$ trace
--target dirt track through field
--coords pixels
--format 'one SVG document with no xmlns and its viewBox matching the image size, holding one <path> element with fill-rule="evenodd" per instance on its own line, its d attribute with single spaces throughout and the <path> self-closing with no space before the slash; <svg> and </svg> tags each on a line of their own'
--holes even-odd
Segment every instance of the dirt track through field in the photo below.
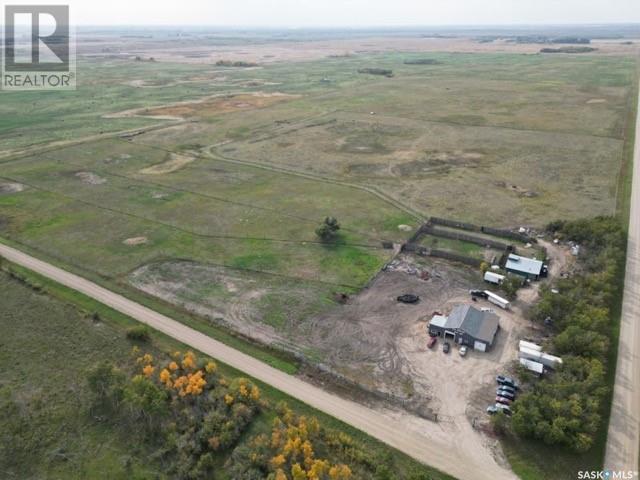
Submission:
<svg viewBox="0 0 640 480">
<path fill-rule="evenodd" d="M 467 437 L 452 436 L 449 442 L 419 434 L 416 424 L 421 421 L 414 417 L 388 415 L 334 395 L 274 368 L 252 357 L 242 353 L 197 331 L 85 279 L 30 256 L 0 243 L 0 255 L 11 261 L 84 294 L 169 336 L 229 365 L 296 398 L 305 403 L 361 430 L 423 463 L 439 469 L 462 480 L 512 480 L 516 478 L 512 472 L 498 465 L 489 453 L 483 449 L 469 448 L 475 446 L 474 440 L 466 441 Z"/>
<path fill-rule="evenodd" d="M 640 97 L 638 103 L 638 118 L 636 122 L 635 151 L 634 155 L 633 178 L 626 271 L 623 306 L 614 392 L 607 441 L 605 460 L 605 469 L 638 472 L 640 447 L 640 269 Z"/>
</svg>

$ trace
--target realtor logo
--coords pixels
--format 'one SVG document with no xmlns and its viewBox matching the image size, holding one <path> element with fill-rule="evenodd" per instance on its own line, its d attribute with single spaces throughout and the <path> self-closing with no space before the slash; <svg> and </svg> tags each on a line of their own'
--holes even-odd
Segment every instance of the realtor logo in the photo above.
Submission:
<svg viewBox="0 0 640 480">
<path fill-rule="evenodd" d="M 75 44 L 71 34 L 69 6 L 64 5 L 6 5 L 4 11 L 4 52 L 2 66 L 2 80 L 0 87 L 4 90 L 66 90 L 75 89 Z"/>
</svg>

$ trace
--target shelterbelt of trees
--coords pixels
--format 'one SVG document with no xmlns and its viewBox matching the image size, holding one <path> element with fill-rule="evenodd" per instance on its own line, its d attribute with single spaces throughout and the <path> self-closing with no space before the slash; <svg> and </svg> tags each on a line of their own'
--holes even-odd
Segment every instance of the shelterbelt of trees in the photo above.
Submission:
<svg viewBox="0 0 640 480">
<path fill-rule="evenodd" d="M 346 433 L 323 427 L 318 419 L 297 414 L 283 402 L 273 405 L 263 397 L 259 387 L 245 378 L 230 379 L 220 374 L 216 363 L 209 359 L 200 359 L 192 352 L 175 352 L 163 361 L 136 348 L 133 353 L 132 367 L 126 372 L 107 362 L 99 363 L 90 369 L 87 377 L 92 396 L 92 417 L 110 419 L 153 451 L 150 460 L 158 464 L 170 478 L 188 479 L 227 478 L 239 480 L 334 480 L 404 478 L 408 480 L 430 480 L 424 472 L 406 472 L 396 477 L 392 469 L 393 461 L 368 450 Z"/>
<path fill-rule="evenodd" d="M 547 347 L 563 358 L 563 367 L 540 380 L 531 382 L 531 389 L 522 394 L 513 405 L 512 428 L 520 436 L 537 439 L 549 445 L 564 445 L 577 452 L 584 452 L 590 449 L 606 415 L 605 401 L 610 391 L 607 372 L 614 365 L 607 365 L 617 322 L 615 317 L 619 314 L 623 281 L 627 234 L 615 218 L 599 217 L 594 219 L 566 222 L 554 222 L 547 228 L 561 239 L 574 241 L 582 246 L 578 273 L 569 278 L 558 280 L 554 287 L 560 293 L 553 293 L 550 287 L 543 287 L 540 300 L 531 312 L 532 320 L 542 323 L 547 319 L 551 319 L 555 334 Z"/>
</svg>

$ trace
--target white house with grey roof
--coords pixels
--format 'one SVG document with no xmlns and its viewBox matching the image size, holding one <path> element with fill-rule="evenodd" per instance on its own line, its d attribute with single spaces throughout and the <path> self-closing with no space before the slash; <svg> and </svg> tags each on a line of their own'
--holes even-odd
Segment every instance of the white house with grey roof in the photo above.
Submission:
<svg viewBox="0 0 640 480">
<path fill-rule="evenodd" d="M 433 317 L 428 326 L 429 334 L 433 336 L 440 336 L 446 340 L 450 340 L 460 345 L 465 345 L 480 351 L 487 351 L 493 346 L 499 328 L 499 317 L 491 312 L 479 310 L 470 305 L 460 305 L 455 307 L 449 316 L 437 315 Z"/>
</svg>

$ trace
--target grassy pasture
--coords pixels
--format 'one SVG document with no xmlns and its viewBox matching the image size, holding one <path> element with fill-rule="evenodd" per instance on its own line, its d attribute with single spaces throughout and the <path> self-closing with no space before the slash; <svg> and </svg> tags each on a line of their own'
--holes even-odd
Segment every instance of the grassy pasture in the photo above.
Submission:
<svg viewBox="0 0 640 480">
<path fill-rule="evenodd" d="M 132 272 L 143 266 L 179 259 L 220 268 L 264 271 L 253 280 L 273 288 L 254 305 L 265 325 L 285 333 L 291 322 L 334 305 L 329 297 L 335 289 L 362 287 L 390 255 L 380 248 L 380 239 L 402 241 L 407 234 L 397 230 L 400 223 L 416 227 L 415 218 L 364 190 L 372 186 L 421 213 L 498 226 L 541 225 L 553 218 L 613 213 L 627 194 L 621 168 L 630 143 L 628 119 L 635 106 L 636 69 L 634 59 L 602 55 L 560 56 L 486 54 L 429 54 L 437 65 L 404 65 L 404 60 L 426 56 L 397 53 L 326 59 L 322 61 L 270 65 L 249 71 L 198 65 L 108 60 L 81 60 L 81 88 L 75 93 L 0 93 L 0 151 L 161 123 L 159 119 L 104 117 L 117 112 L 197 99 L 212 94 L 279 92 L 302 96 L 256 109 L 219 112 L 214 109 L 199 113 L 197 121 L 143 134 L 128 142 L 120 140 L 96 141 L 15 160 L 0 160 L 0 182 L 15 181 L 27 185 L 23 192 L 0 193 L 0 235 L 62 265 L 135 297 L 140 294 L 125 287 Z M 195 284 L 178 302 L 224 303 L 230 294 L 208 278 Z M 314 229 L 325 215 L 336 215 L 343 225 L 343 245 L 328 247 L 315 243 Z M 472 245 L 438 238 L 438 247 L 476 256 L 483 253 Z M 118 472 L 119 449 L 90 469 Z M 150 170 L 195 154 L 171 173 L 149 174 Z M 358 74 L 358 68 L 392 68 L 394 78 Z M 307 178 L 234 162 L 280 167 L 315 177 Z M 217 338 L 224 334 L 205 323 L 186 319 Z M 300 291 L 313 292 L 302 305 L 297 297 Z M 126 245 L 125 240 L 145 237 L 143 244 Z M 528 459 L 516 468 L 526 477 Z M 323 180 L 335 180 L 363 187 L 359 189 Z M 173 314 L 167 305 L 154 303 L 153 307 Z M 509 454 L 517 464 L 521 445 Z M 108 348 L 105 344 L 91 344 L 98 353 Z M 299 282 L 300 290 L 291 289 L 288 282 Z M 536 466 L 529 477 L 538 478 L 540 470 Z M 87 331 L 67 331 L 71 338 Z M 38 349 L 24 341 L 29 352 Z"/>
<path fill-rule="evenodd" d="M 616 178 L 609 173 L 621 169 L 625 144 L 625 124 L 632 100 L 636 75 L 634 59 L 591 56 L 555 58 L 533 55 L 475 55 L 433 54 L 441 63 L 437 65 L 404 65 L 399 61 L 409 55 L 386 55 L 325 60 L 327 77 L 335 73 L 334 89 L 324 94 L 314 94 L 264 110 L 252 120 L 255 134 L 218 148 L 220 154 L 231 158 L 279 165 L 298 170 L 373 185 L 419 211 L 463 218 L 472 221 L 509 226 L 518 223 L 544 224 L 551 208 L 572 219 L 586 211 L 611 214 L 618 200 Z M 395 70 L 393 79 L 353 75 L 347 80 L 345 70 L 355 71 L 367 63 Z M 333 124 L 314 126 L 317 117 L 302 119 L 301 111 L 316 113 Z M 268 122 L 292 120 L 289 128 L 273 127 L 268 135 L 264 134 Z M 239 121 L 240 113 L 229 116 L 232 125 Z"/>
<path fill-rule="evenodd" d="M 147 108 L 172 102 L 188 100 L 205 95 L 223 92 L 230 87 L 225 82 L 214 80 L 220 75 L 209 66 L 164 64 L 149 62 L 136 62 L 132 60 L 107 60 L 87 59 L 81 57 L 78 62 L 78 90 L 71 92 L 2 92 L 0 106 L 0 150 L 11 149 L 58 140 L 68 140 L 103 133 L 142 127 L 159 123 L 158 121 L 140 118 L 105 118 L 110 114 L 135 108 Z M 145 87 L 137 86 L 136 81 L 151 83 Z"/>
<path fill-rule="evenodd" d="M 116 277 L 156 258 L 183 258 L 355 286 L 366 282 L 388 255 L 381 248 L 380 239 L 402 241 L 404 234 L 396 228 L 401 224 L 416 224 L 405 213 L 365 192 L 355 189 L 213 160 L 200 158 L 169 174 L 147 175 L 141 173 L 146 167 L 166 161 L 167 153 L 115 140 L 68 148 L 4 164 L 2 177 L 27 185 L 26 191 L 2 196 L 3 214 L 7 219 L 4 229 L 8 237 L 42 248 L 58 256 L 76 256 L 75 263 L 93 266 L 101 275 Z M 319 244 L 313 230 L 326 215 L 335 215 L 343 223 L 343 244 L 332 247 Z M 127 239 L 143 236 L 149 240 L 146 244 L 133 247 L 122 243 Z M 81 175 L 88 172 L 95 176 L 87 180 Z"/>
<path fill-rule="evenodd" d="M 125 294 L 132 295 L 130 274 L 143 267 L 177 259 L 224 270 L 229 278 L 242 275 L 254 278 L 251 287 L 260 295 L 243 302 L 250 306 L 247 320 L 262 322 L 286 339 L 294 326 L 303 323 L 309 315 L 335 307 L 333 291 L 351 292 L 363 286 L 390 257 L 390 251 L 381 248 L 381 238 L 401 242 L 408 234 L 397 229 L 402 224 L 417 226 L 417 222 L 397 208 L 362 190 L 197 156 L 169 173 L 148 174 L 149 168 L 172 161 L 172 153 L 119 140 L 109 140 L 64 148 L 4 163 L 0 183 L 16 182 L 25 186 L 24 191 L 4 192 L 0 197 L 0 235 L 44 257 L 115 289 L 125 288 Z M 201 309 L 226 303 L 225 291 L 211 292 L 211 278 L 204 277 L 201 282 L 179 295 L 161 298 L 204 316 L 204 321 L 194 321 L 195 326 L 244 350 L 251 348 L 215 330 L 213 314 Z M 343 226 L 339 242 L 333 246 L 319 243 L 314 230 L 326 215 L 337 215 Z M 247 336 L 253 332 L 238 328 Z"/>
<path fill-rule="evenodd" d="M 1 383 L 3 398 L 10 393 L 22 409 L 21 416 L 1 419 L 3 435 L 13 432 L 11 454 L 0 459 L 0 471 L 5 478 L 95 478 L 99 476 L 122 478 L 133 475 L 148 479 L 154 469 L 146 460 L 143 449 L 107 426 L 92 422 L 87 412 L 89 397 L 84 379 L 86 370 L 98 361 L 107 359 L 119 364 L 124 363 L 132 346 L 124 338 L 123 330 L 103 322 L 95 323 L 72 306 L 35 292 L 0 272 L 0 289 L 2 293 L 0 317 L 3 335 L 0 359 L 6 367 Z M 26 429 L 16 433 L 20 421 Z"/>
<path fill-rule="evenodd" d="M 466 241 L 426 235 L 421 239 L 420 244 L 427 247 L 445 251 L 486 261 L 490 261 L 494 258 L 500 258 L 503 252 L 493 249 L 488 248 Z"/>
</svg>

